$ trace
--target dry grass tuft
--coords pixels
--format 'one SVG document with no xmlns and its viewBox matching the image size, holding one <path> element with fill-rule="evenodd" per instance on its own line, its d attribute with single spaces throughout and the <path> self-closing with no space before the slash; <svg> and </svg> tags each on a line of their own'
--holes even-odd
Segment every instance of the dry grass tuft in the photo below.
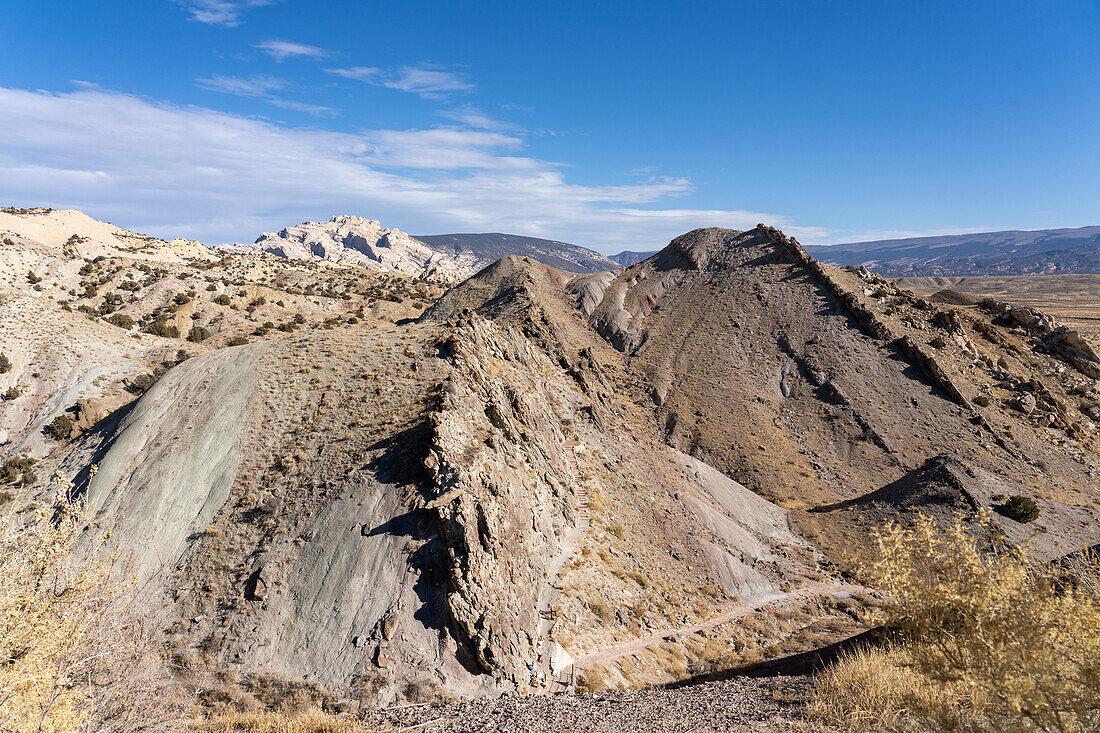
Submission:
<svg viewBox="0 0 1100 733">
<path fill-rule="evenodd" d="M 911 661 L 902 647 L 880 648 L 862 647 L 843 655 L 840 659 L 817 676 L 813 695 L 806 709 L 808 717 L 848 730 L 877 731 L 904 729 L 914 712 L 935 710 L 937 722 L 950 725 L 941 730 L 963 730 L 973 707 L 967 699 L 949 688 L 934 683 L 911 668 Z"/>
</svg>

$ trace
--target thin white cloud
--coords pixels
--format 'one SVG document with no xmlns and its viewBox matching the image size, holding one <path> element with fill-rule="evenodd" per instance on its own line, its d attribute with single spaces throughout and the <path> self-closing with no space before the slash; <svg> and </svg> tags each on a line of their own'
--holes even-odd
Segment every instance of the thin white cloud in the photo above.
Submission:
<svg viewBox="0 0 1100 733">
<path fill-rule="evenodd" d="M 192 20 L 206 24 L 228 27 L 234 27 L 240 25 L 241 17 L 245 12 L 254 8 L 270 5 L 279 0 L 176 0 L 191 16 Z"/>
<path fill-rule="evenodd" d="M 280 78 L 263 75 L 254 75 L 242 77 L 228 76 L 215 74 L 208 78 L 195 79 L 197 85 L 205 89 L 241 96 L 254 97 L 262 97 L 286 87 L 287 82 Z"/>
<path fill-rule="evenodd" d="M 406 66 L 390 70 L 373 67 L 360 66 L 348 68 L 326 69 L 326 72 L 345 78 L 401 91 L 417 94 L 424 98 L 442 99 L 454 94 L 473 90 L 476 86 L 470 82 L 466 74 L 430 65 Z"/>
<path fill-rule="evenodd" d="M 458 108 L 436 111 L 437 115 L 459 123 L 468 127 L 487 130 L 519 132 L 523 130 L 519 125 L 496 119 L 476 107 L 470 106 L 463 106 Z"/>
<path fill-rule="evenodd" d="M 96 217 L 161 236 L 188 236 L 209 242 L 250 241 L 262 231 L 341 213 L 362 214 L 414 232 L 505 231 L 577 242 L 609 251 L 656 248 L 687 229 L 708 225 L 747 227 L 761 220 L 788 228 L 789 219 L 765 213 L 661 207 L 665 202 L 692 190 L 685 178 L 652 178 L 615 185 L 581 185 L 565 180 L 566 167 L 524 155 L 522 135 L 459 127 L 412 130 L 369 130 L 354 134 L 288 127 L 199 107 L 183 107 L 96 88 L 59 93 L 0 88 L 0 201 L 83 209 Z"/>
<path fill-rule="evenodd" d="M 270 39 L 254 46 L 269 54 L 276 62 L 281 62 L 289 58 L 303 57 L 308 58 L 323 58 L 330 55 L 327 50 L 315 46 L 279 39 Z"/>
<path fill-rule="evenodd" d="M 285 79 L 264 75 L 255 75 L 240 77 L 214 74 L 209 78 L 196 79 L 196 84 L 205 89 L 245 97 L 260 99 L 276 107 L 321 116 L 337 114 L 338 110 L 333 108 L 285 99 L 273 94 L 289 86 Z"/>
</svg>

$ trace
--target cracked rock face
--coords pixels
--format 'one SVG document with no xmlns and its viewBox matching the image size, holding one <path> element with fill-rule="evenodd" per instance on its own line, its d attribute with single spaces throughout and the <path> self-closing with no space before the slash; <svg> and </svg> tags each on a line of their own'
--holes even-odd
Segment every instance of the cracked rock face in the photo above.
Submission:
<svg viewBox="0 0 1100 733">
<path fill-rule="evenodd" d="M 426 507 L 434 517 L 446 555 L 452 589 L 447 599 L 454 624 L 482 671 L 519 682 L 527 662 L 538 655 L 539 595 L 548 578 L 550 565 L 563 549 L 563 538 L 578 516 L 564 453 L 567 428 L 577 407 L 561 384 L 540 375 L 549 374 L 553 366 L 518 333 L 479 320 L 458 329 L 443 347 L 451 354 L 454 370 L 444 386 L 442 408 L 433 418 L 434 430 L 427 465 L 432 474 L 434 496 Z"/>
</svg>

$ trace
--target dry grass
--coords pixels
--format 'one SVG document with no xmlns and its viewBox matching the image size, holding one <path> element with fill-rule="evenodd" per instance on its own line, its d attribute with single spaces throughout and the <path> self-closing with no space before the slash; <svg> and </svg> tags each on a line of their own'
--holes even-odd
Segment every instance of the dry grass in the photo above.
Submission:
<svg viewBox="0 0 1100 733">
<path fill-rule="evenodd" d="M 117 558 L 105 557 L 99 544 L 88 550 L 77 543 L 84 523 L 79 505 L 62 505 L 56 513 L 41 509 L 26 517 L 12 510 L 0 520 L 0 730 L 12 733 L 54 731 L 95 731 L 99 733 L 179 730 L 185 722 L 189 700 L 168 675 L 159 620 L 149 608 L 140 604 Z"/>
<path fill-rule="evenodd" d="M 911 661 L 902 647 L 881 648 L 863 647 L 846 654 L 816 677 L 813 695 L 805 711 L 809 718 L 854 731 L 879 731 L 903 729 L 911 724 L 912 715 L 919 711 L 935 711 L 937 723 L 943 726 L 941 730 L 963 730 L 974 722 L 973 710 L 981 707 L 949 687 L 938 685 L 911 669 Z"/>
<path fill-rule="evenodd" d="M 1094 590 L 1100 569 L 1096 561 L 1070 570 L 1076 582 L 1066 582 L 1066 569 L 1031 566 L 1025 551 L 1001 547 L 988 553 L 960 521 L 944 533 L 930 517 L 921 516 L 910 529 L 891 526 L 877 537 L 881 559 L 867 571 L 871 581 L 890 593 L 891 601 L 884 606 L 889 624 L 902 632 L 903 644 L 888 651 L 863 650 L 847 656 L 819 676 L 811 712 L 828 721 L 853 729 L 914 728 L 932 730 L 1016 731 L 1093 731 L 1100 723 L 1100 600 Z"/>
</svg>

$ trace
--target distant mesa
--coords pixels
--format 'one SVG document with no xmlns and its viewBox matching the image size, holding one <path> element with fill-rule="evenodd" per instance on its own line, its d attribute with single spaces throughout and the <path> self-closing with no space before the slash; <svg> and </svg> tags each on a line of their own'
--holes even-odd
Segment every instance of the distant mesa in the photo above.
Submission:
<svg viewBox="0 0 1100 733">
<path fill-rule="evenodd" d="M 631 251 L 627 250 L 610 256 L 611 260 L 624 267 L 628 267 L 643 261 L 656 254 L 658 251 Z"/>
<path fill-rule="evenodd" d="M 842 265 L 864 265 L 871 269 L 893 277 L 1064 274 L 1100 274 L 1100 226 L 1078 228 L 1025 231 L 1010 231 L 873 241 L 845 244 L 809 246 L 806 250 L 826 263 Z"/>
<path fill-rule="evenodd" d="M 478 258 L 484 267 L 507 255 L 527 257 L 568 272 L 581 273 L 597 272 L 617 269 L 619 263 L 603 255 L 585 247 L 558 241 L 501 233 L 460 233 L 462 234 L 417 235 L 416 239 L 439 253 L 457 256 L 467 255 Z"/>
</svg>

